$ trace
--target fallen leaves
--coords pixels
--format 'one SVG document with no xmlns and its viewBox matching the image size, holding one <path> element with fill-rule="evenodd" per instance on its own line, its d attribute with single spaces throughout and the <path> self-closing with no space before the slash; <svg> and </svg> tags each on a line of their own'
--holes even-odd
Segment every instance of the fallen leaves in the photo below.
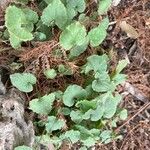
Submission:
<svg viewBox="0 0 150 150">
<path fill-rule="evenodd" d="M 129 24 L 125 21 L 121 21 L 119 25 L 122 31 L 124 31 L 127 35 L 127 36 L 131 38 L 136 39 L 139 37 L 139 34 L 134 27 Z"/>
</svg>

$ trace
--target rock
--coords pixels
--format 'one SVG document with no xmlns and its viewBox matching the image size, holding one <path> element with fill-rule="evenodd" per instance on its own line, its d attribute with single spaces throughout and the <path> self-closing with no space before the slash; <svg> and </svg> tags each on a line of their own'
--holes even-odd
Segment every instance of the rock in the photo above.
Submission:
<svg viewBox="0 0 150 150">
<path fill-rule="evenodd" d="M 6 91 L 1 81 L 0 82 L 0 89 L 1 93 L 0 98 L 0 150 L 12 150 L 16 147 L 21 145 L 25 145 L 31 147 L 33 146 L 34 142 L 34 131 L 32 122 L 24 115 L 24 108 L 25 98 L 23 94 L 19 91 L 13 88 L 9 90 L 9 91 L 5 93 L 4 91 Z"/>
</svg>

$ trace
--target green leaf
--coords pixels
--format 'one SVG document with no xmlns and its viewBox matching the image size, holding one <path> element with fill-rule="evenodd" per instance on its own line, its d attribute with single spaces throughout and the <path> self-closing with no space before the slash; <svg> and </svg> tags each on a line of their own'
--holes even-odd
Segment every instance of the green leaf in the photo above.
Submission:
<svg viewBox="0 0 150 150">
<path fill-rule="evenodd" d="M 69 55 L 69 59 L 71 59 L 77 57 L 84 52 L 87 48 L 89 43 L 89 39 L 87 37 L 87 41 L 86 39 L 85 43 L 81 44 L 83 45 L 73 47 L 70 51 Z"/>
<path fill-rule="evenodd" d="M 76 103 L 76 107 L 80 108 L 81 110 L 85 112 L 89 110 L 90 109 L 96 109 L 97 102 L 93 100 L 92 101 L 86 100 L 83 100 L 79 101 Z"/>
<path fill-rule="evenodd" d="M 80 147 L 79 150 L 88 150 L 87 147 L 83 146 L 84 147 Z"/>
<path fill-rule="evenodd" d="M 31 92 L 33 90 L 33 86 L 36 82 L 36 78 L 33 74 L 27 73 L 17 73 L 10 75 L 10 78 L 11 82 L 13 85 L 14 86 L 20 90 L 20 91 L 25 92 Z"/>
<path fill-rule="evenodd" d="M 38 41 L 42 41 L 46 40 L 46 35 L 44 33 L 40 32 L 35 32 L 34 35 L 34 40 Z"/>
<path fill-rule="evenodd" d="M 83 13 L 79 15 L 79 19 L 78 19 L 80 23 L 87 25 L 85 24 L 89 23 L 90 19 L 90 17 L 88 15 L 87 17 L 85 13 Z"/>
<path fill-rule="evenodd" d="M 66 9 L 67 9 L 68 23 L 68 24 L 72 22 L 72 20 L 77 14 L 77 13 L 74 9 L 74 8 L 67 6 Z"/>
<path fill-rule="evenodd" d="M 67 18 L 67 11 L 64 5 L 61 1 L 62 0 L 53 0 L 44 10 L 41 17 L 42 21 L 45 25 L 50 26 L 54 23 L 61 29 L 64 28 L 65 24 L 66 26 Z"/>
<path fill-rule="evenodd" d="M 48 4 L 52 3 L 53 0 L 43 0 Z"/>
<path fill-rule="evenodd" d="M 56 94 L 55 95 L 55 97 L 57 100 L 61 100 L 63 95 L 63 92 L 59 90 L 52 93 Z"/>
<path fill-rule="evenodd" d="M 83 119 L 88 120 L 86 119 L 90 119 L 92 121 L 97 121 L 101 119 L 104 113 L 105 109 L 103 105 L 98 105 L 96 109 L 94 110 L 91 109 L 86 112 L 83 117 Z"/>
<path fill-rule="evenodd" d="M 79 141 L 80 139 L 80 132 L 79 131 L 71 130 L 69 132 L 68 130 L 65 134 L 65 138 L 69 139 L 73 144 Z"/>
<path fill-rule="evenodd" d="M 93 138 L 91 137 L 86 138 L 88 139 L 82 140 L 83 145 L 87 146 L 88 148 L 92 146 L 94 146 L 97 141 Z"/>
<path fill-rule="evenodd" d="M 49 146 L 47 145 L 51 143 L 51 137 L 47 134 L 39 136 L 37 136 L 35 137 L 35 141 L 43 145 Z"/>
<path fill-rule="evenodd" d="M 85 74 L 86 74 L 91 71 L 94 71 L 96 73 L 97 72 L 101 73 L 106 72 L 107 68 L 107 66 L 108 56 L 104 54 L 105 55 L 100 56 L 96 55 L 89 56 L 87 59 L 87 62 L 84 66 L 84 70 Z"/>
<path fill-rule="evenodd" d="M 71 68 L 69 67 L 71 66 L 65 66 L 62 64 L 61 63 L 58 67 L 58 71 L 64 75 L 72 75 L 73 73 Z"/>
<path fill-rule="evenodd" d="M 87 39 L 86 36 L 86 28 L 78 22 L 75 22 L 73 23 L 67 27 L 66 28 L 61 34 L 60 37 L 60 43 L 63 48 L 67 50 L 68 50 L 74 47 L 75 46 L 80 46 L 84 44 Z"/>
<path fill-rule="evenodd" d="M 93 135 L 91 136 L 95 138 L 93 139 L 99 140 L 100 133 L 100 129 L 98 129 L 94 128 L 90 130 L 90 133 Z"/>
<path fill-rule="evenodd" d="M 88 137 L 92 137 L 97 140 L 98 140 L 100 135 L 100 130 L 95 128 L 94 128 L 90 130 L 84 126 L 79 125 L 75 125 L 75 128 L 80 131 L 81 137 L 81 139 L 85 139 L 84 140 L 88 138 Z"/>
<path fill-rule="evenodd" d="M 98 141 L 96 140 L 99 140 L 100 135 L 100 131 L 101 130 L 97 129 L 94 128 L 90 130 L 86 128 L 84 127 L 86 126 L 76 125 L 75 124 L 75 128 L 80 131 L 81 137 L 81 142 L 82 142 L 84 146 L 90 147 L 94 145 L 96 145 L 94 144 Z"/>
<path fill-rule="evenodd" d="M 36 25 L 36 31 L 42 33 L 46 36 L 46 40 L 49 40 L 52 36 L 52 29 L 51 28 L 53 27 L 49 27 L 44 24 L 43 24 L 42 20 L 39 20 L 37 24 Z M 39 38 L 40 40 L 44 40 L 45 36 L 44 38 L 40 39 L 42 38 Z M 36 39 L 38 40 L 38 38 Z M 42 37 L 43 37 L 43 36 L 42 35 Z"/>
<path fill-rule="evenodd" d="M 123 83 L 126 79 L 127 76 L 125 74 L 121 74 L 117 73 L 117 75 L 116 73 L 112 79 L 114 83 L 116 86 Z"/>
<path fill-rule="evenodd" d="M 127 119 L 128 114 L 126 109 L 123 109 L 119 114 L 120 119 L 123 120 Z"/>
<path fill-rule="evenodd" d="M 89 40 L 90 38 L 90 43 L 92 47 L 96 47 L 100 45 L 104 40 L 105 39 L 107 34 L 106 30 L 108 26 L 109 22 L 108 18 L 104 18 L 106 19 L 103 19 L 99 26 L 92 29 L 91 30 L 88 34 Z"/>
<path fill-rule="evenodd" d="M 54 116 L 49 116 L 48 119 L 48 121 L 45 126 L 46 126 L 46 130 L 49 134 L 50 133 L 53 131 L 59 130 L 63 128 L 65 124 L 65 122 L 63 120 L 59 119 L 58 119 Z"/>
<path fill-rule="evenodd" d="M 82 117 L 83 114 L 79 111 L 71 111 L 70 116 L 72 121 L 76 122 L 74 123 L 79 123 L 83 120 Z"/>
<path fill-rule="evenodd" d="M 47 135 L 50 137 L 50 141 L 48 142 L 47 140 L 47 147 L 44 149 L 49 150 L 48 149 L 50 147 L 50 143 L 51 144 L 56 147 L 55 148 L 57 148 L 57 149 L 61 147 L 59 146 L 61 146 L 63 142 L 61 138 L 57 136 L 53 135 L 51 138 L 49 134 Z M 54 147 L 52 148 L 50 148 L 50 150 L 53 149 L 54 149 Z M 43 143 L 42 142 L 42 144 L 43 144 Z M 47 149 L 46 149 L 46 148 L 47 148 Z"/>
<path fill-rule="evenodd" d="M 72 8 L 76 11 L 77 11 L 81 13 L 85 10 L 86 6 L 85 0 L 67 0 L 67 6 L 68 8 Z"/>
<path fill-rule="evenodd" d="M 90 132 L 90 130 L 88 130 L 85 126 L 77 125 L 79 124 L 75 125 L 75 129 L 79 130 L 82 137 L 82 138 L 86 138 L 85 139 L 89 136 L 93 136 L 92 135 Z"/>
<path fill-rule="evenodd" d="M 117 108 L 117 106 L 121 100 L 122 99 L 121 95 L 117 94 L 118 95 L 114 96 L 111 94 L 110 95 L 105 101 L 104 105 L 105 111 L 103 117 L 108 119 L 113 117 L 116 112 Z"/>
<path fill-rule="evenodd" d="M 16 0 L 16 1 L 21 3 L 24 4 L 28 4 L 29 0 Z"/>
<path fill-rule="evenodd" d="M 112 120 L 110 124 L 112 128 L 113 127 L 116 128 L 117 126 L 117 121 L 119 121 L 115 119 L 113 120 Z"/>
<path fill-rule="evenodd" d="M 104 95 L 102 95 L 101 97 L 99 96 L 91 101 L 97 101 L 97 105 L 96 109 L 90 109 L 84 114 L 82 118 L 86 120 L 89 119 L 92 121 L 97 121 L 101 119 L 105 111 L 105 108 L 102 102 L 100 103 L 98 103 L 98 101 L 102 101 L 102 98 L 100 98 Z M 103 98 L 104 100 L 105 98 L 106 97 Z"/>
<path fill-rule="evenodd" d="M 91 115 L 91 121 L 97 121 L 101 119 L 103 115 L 104 111 L 104 107 L 102 105 L 98 105 L 98 108 L 97 106 L 96 111 L 95 109 Z"/>
<path fill-rule="evenodd" d="M 55 99 L 55 94 L 51 93 L 53 94 L 46 95 L 38 99 L 34 99 L 29 102 L 29 107 L 32 111 L 37 113 L 38 114 L 44 114 L 48 115 L 52 109 L 52 106 Z"/>
<path fill-rule="evenodd" d="M 19 48 L 21 46 L 21 42 L 25 41 L 23 42 L 29 41 L 33 39 L 33 36 L 31 32 L 33 29 L 33 23 L 35 23 L 36 22 L 38 18 L 37 14 L 33 11 L 29 9 L 21 9 L 15 6 L 9 6 L 8 8 L 7 6 L 5 17 L 5 26 L 7 27 L 9 34 L 10 38 L 10 42 L 13 48 Z"/>
<path fill-rule="evenodd" d="M 26 16 L 27 21 L 32 23 L 36 23 L 38 21 L 38 17 L 37 13 L 32 10 L 28 8 L 26 8 L 22 9 L 22 10 Z"/>
<path fill-rule="evenodd" d="M 123 60 L 119 61 L 119 62 L 116 68 L 116 73 L 119 73 L 127 66 L 128 62 L 127 60 Z"/>
<path fill-rule="evenodd" d="M 91 119 L 91 115 L 93 114 L 94 110 L 91 109 L 89 110 L 86 112 L 84 112 L 86 113 L 82 115 L 82 119 L 86 120 Z"/>
<path fill-rule="evenodd" d="M 106 31 L 109 26 L 109 18 L 107 17 L 105 18 L 100 22 L 99 27 L 105 29 Z"/>
<path fill-rule="evenodd" d="M 71 111 L 70 109 L 66 107 L 62 107 L 59 111 L 61 114 L 66 115 L 64 116 L 70 115 Z"/>
<path fill-rule="evenodd" d="M 104 130 L 100 135 L 101 140 L 102 138 L 102 142 L 104 142 L 109 139 L 111 139 L 112 133 L 112 131 L 110 130 Z"/>
<path fill-rule="evenodd" d="M 98 13 L 99 15 L 103 15 L 103 14 L 107 13 L 108 10 L 111 5 L 112 1 L 113 0 L 99 0 Z"/>
<path fill-rule="evenodd" d="M 92 47 L 96 47 L 100 45 L 106 37 L 107 33 L 106 30 L 102 29 L 98 27 L 97 27 L 93 29 L 88 33 L 88 34 L 90 41 L 90 43 Z"/>
<path fill-rule="evenodd" d="M 77 85 L 70 85 L 70 87 L 69 85 L 64 93 L 63 97 L 63 101 L 66 106 L 70 107 L 74 105 L 75 101 L 80 100 L 85 98 L 87 94 L 86 91 L 87 90 L 85 90 L 81 87 Z"/>
<path fill-rule="evenodd" d="M 19 146 L 14 149 L 15 150 L 31 150 L 33 149 L 27 146 Z"/>
<path fill-rule="evenodd" d="M 44 71 L 44 75 L 45 75 L 47 79 L 54 79 L 57 75 L 57 71 L 56 73 L 55 69 L 48 69 Z"/>
<path fill-rule="evenodd" d="M 118 94 L 115 96 L 114 96 L 109 92 L 104 94 L 103 94 L 99 96 L 94 99 L 93 100 L 93 101 L 97 101 L 97 108 L 95 109 L 89 109 L 86 113 L 82 115 L 82 118 L 86 120 L 90 119 L 92 121 L 97 121 L 101 119 L 102 117 L 107 118 L 108 118 L 108 119 L 113 117 L 116 112 L 117 106 L 121 100 L 121 96 Z"/>
<path fill-rule="evenodd" d="M 107 72 L 103 72 L 102 74 L 98 73 L 95 74 L 96 81 L 95 79 L 92 83 L 92 87 L 94 91 L 99 92 L 104 92 L 111 91 L 112 88 L 113 92 L 115 90 L 115 86 L 113 86 L 110 80 L 110 78 Z"/>
<path fill-rule="evenodd" d="M 65 66 L 62 64 L 61 64 L 58 66 L 58 70 L 60 73 L 64 73 L 66 70 Z"/>
</svg>

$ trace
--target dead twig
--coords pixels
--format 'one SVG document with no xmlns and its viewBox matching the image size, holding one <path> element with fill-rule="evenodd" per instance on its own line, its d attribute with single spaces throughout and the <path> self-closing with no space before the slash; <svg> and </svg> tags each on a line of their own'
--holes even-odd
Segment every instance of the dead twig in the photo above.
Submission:
<svg viewBox="0 0 150 150">
<path fill-rule="evenodd" d="M 150 106 L 150 102 L 147 103 L 141 108 L 136 112 L 138 113 L 136 113 L 131 117 L 128 119 L 126 119 L 128 120 L 114 131 L 117 132 L 123 127 L 136 117 L 136 116 L 148 107 Z"/>
</svg>

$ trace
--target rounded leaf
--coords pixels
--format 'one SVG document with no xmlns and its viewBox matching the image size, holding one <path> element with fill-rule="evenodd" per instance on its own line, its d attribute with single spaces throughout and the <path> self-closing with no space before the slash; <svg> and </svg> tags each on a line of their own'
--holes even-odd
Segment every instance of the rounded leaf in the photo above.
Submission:
<svg viewBox="0 0 150 150">
<path fill-rule="evenodd" d="M 49 116 L 48 118 L 48 122 L 46 124 L 46 131 L 50 133 L 53 131 L 59 130 L 62 129 L 65 124 L 65 122 L 63 120 L 59 119 L 58 119 L 54 116 Z"/>
<path fill-rule="evenodd" d="M 85 10 L 86 6 L 85 0 L 68 0 L 67 7 L 72 8 L 76 11 L 80 12 L 81 13 Z"/>
<path fill-rule="evenodd" d="M 126 109 L 123 109 L 119 114 L 120 119 L 123 120 L 127 119 L 128 114 Z"/>
<path fill-rule="evenodd" d="M 94 71 L 96 73 L 97 72 L 101 73 L 106 72 L 107 68 L 107 66 L 108 56 L 104 54 L 104 55 L 101 56 L 97 55 L 92 55 L 87 58 L 87 63 L 84 65 L 85 69 L 84 70 L 85 74 L 86 74 L 91 71 Z"/>
<path fill-rule="evenodd" d="M 128 62 L 128 61 L 124 59 L 124 60 L 119 61 L 119 62 L 116 68 L 116 73 L 119 73 L 127 66 Z"/>
<path fill-rule="evenodd" d="M 20 91 L 25 92 L 31 92 L 33 90 L 33 86 L 36 82 L 36 78 L 33 74 L 29 73 L 17 73 L 10 75 L 10 78 L 11 82 L 13 85 L 14 86 L 20 90 Z"/>
<path fill-rule="evenodd" d="M 14 149 L 15 150 L 31 150 L 33 149 L 27 146 L 19 146 Z"/>
<path fill-rule="evenodd" d="M 106 19 L 103 19 L 99 26 L 92 29 L 91 30 L 88 34 L 88 38 L 89 36 L 91 46 L 96 47 L 98 46 L 103 42 L 107 35 L 106 28 L 107 30 L 109 22 L 108 18 L 104 18 Z"/>
<path fill-rule="evenodd" d="M 73 106 L 76 100 L 81 100 L 85 98 L 87 94 L 86 91 L 87 90 L 85 90 L 81 87 L 77 85 L 72 85 L 68 86 L 68 87 L 64 93 L 63 97 L 63 101 L 65 105 L 69 107 Z"/>
<path fill-rule="evenodd" d="M 49 114 L 52 108 L 53 103 L 55 99 L 55 95 L 53 92 L 52 94 L 46 95 L 38 99 L 34 99 L 30 101 L 29 106 L 29 107 L 32 111 L 37 113 L 38 114 L 47 114 L 45 115 Z"/>
<path fill-rule="evenodd" d="M 102 131 L 102 133 L 100 135 L 101 140 L 102 138 L 102 142 L 104 142 L 109 139 L 111 139 L 112 133 L 112 131 L 110 130 L 106 130 Z"/>
<path fill-rule="evenodd" d="M 44 73 L 48 80 L 49 79 L 54 79 L 57 75 L 57 71 L 56 73 L 55 69 L 48 69 L 44 71 Z"/>
<path fill-rule="evenodd" d="M 113 0 L 100 0 L 99 3 L 98 11 L 99 15 L 102 15 L 106 13 L 111 5 L 112 1 Z"/>
<path fill-rule="evenodd" d="M 53 24 L 54 21 L 55 23 L 59 28 L 63 28 L 65 25 L 67 21 L 67 11 L 64 5 L 61 1 L 62 0 L 53 0 L 43 11 L 43 13 L 41 17 L 42 21 L 45 25 L 49 26 Z"/>
<path fill-rule="evenodd" d="M 10 38 L 10 42 L 13 48 L 17 48 L 21 46 L 21 42 L 24 41 L 29 41 L 33 39 L 33 36 L 31 32 L 33 29 L 33 23 L 35 23 L 37 21 L 38 17 L 36 13 L 35 12 L 29 9 L 28 10 L 28 11 L 25 11 L 26 9 L 23 10 L 15 6 L 9 6 L 8 8 L 7 6 L 5 17 L 5 26 L 7 27 L 9 34 Z M 30 16 L 28 12 L 29 12 L 29 10 L 30 10 Z M 26 26 L 23 26 L 24 25 Z"/>
<path fill-rule="evenodd" d="M 82 115 L 81 111 L 71 111 L 70 116 L 72 121 L 76 122 L 74 123 L 79 123 L 83 120 L 82 117 L 83 113 Z"/>
<path fill-rule="evenodd" d="M 71 130 L 69 132 L 68 130 L 65 134 L 65 138 L 66 138 L 70 139 L 72 143 L 75 143 L 79 141 L 80 139 L 80 132 L 79 131 Z"/>
<path fill-rule="evenodd" d="M 78 22 L 75 22 L 73 23 L 67 27 L 66 28 L 61 34 L 60 37 L 60 43 L 63 48 L 67 50 L 68 50 L 74 47 L 75 46 L 79 46 L 83 44 L 84 42 L 85 44 L 86 38 L 86 28 Z"/>
</svg>

